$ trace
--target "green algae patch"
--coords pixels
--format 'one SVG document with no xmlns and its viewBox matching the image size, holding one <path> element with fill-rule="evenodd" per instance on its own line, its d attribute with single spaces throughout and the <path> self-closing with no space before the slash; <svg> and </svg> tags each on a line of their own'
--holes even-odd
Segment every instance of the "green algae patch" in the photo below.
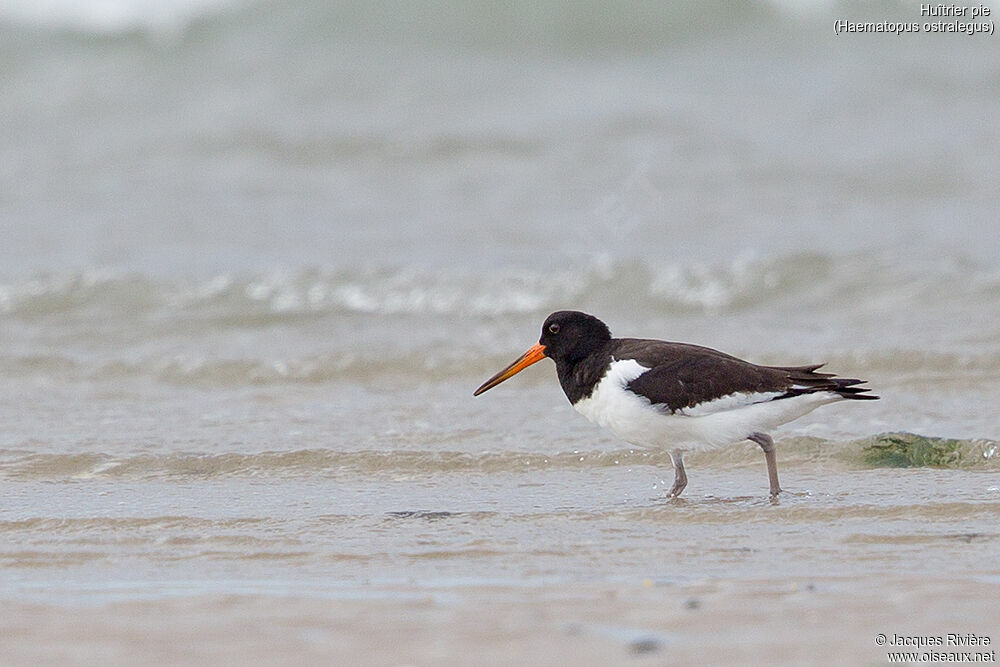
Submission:
<svg viewBox="0 0 1000 667">
<path fill-rule="evenodd" d="M 964 468 L 980 467 L 995 468 L 1000 467 L 1000 448 L 996 442 L 978 439 L 972 440 L 941 438 L 908 433 L 889 433 L 876 435 L 859 442 L 864 463 L 872 467 L 892 467 L 896 468 L 919 467 Z"/>
</svg>

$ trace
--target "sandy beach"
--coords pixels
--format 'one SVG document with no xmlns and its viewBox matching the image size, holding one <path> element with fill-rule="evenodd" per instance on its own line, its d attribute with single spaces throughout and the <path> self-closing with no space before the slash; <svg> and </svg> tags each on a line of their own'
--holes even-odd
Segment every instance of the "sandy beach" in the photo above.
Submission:
<svg viewBox="0 0 1000 667">
<path fill-rule="evenodd" d="M 137 663 L 218 665 L 259 664 L 462 665 L 472 663 L 504 665 L 709 664 L 887 664 L 890 651 L 981 653 L 987 663 L 995 662 L 996 617 L 1000 609 L 1000 582 L 902 576 L 896 577 L 821 578 L 723 579 L 685 585 L 664 585 L 649 581 L 617 585 L 580 584 L 526 589 L 476 586 L 367 592 L 363 598 L 333 600 L 240 595 L 184 597 L 73 608 L 21 603 L 7 606 L 0 628 L 5 636 L 2 658 L 5 664 L 133 664 Z M 877 635 L 943 638 L 944 647 L 878 646 Z M 948 646 L 950 634 L 990 638 L 989 646 Z"/>
</svg>

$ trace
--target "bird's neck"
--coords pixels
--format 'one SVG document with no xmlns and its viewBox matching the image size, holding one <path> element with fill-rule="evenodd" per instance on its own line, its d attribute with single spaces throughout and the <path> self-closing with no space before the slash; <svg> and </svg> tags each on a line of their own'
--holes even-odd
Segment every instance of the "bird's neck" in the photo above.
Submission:
<svg viewBox="0 0 1000 667">
<path fill-rule="evenodd" d="M 610 353 L 604 347 L 582 358 L 571 359 L 565 358 L 556 360 L 557 375 L 564 392 L 571 404 L 575 404 L 579 401 L 590 396 L 594 388 L 606 372 L 611 359 Z"/>
</svg>

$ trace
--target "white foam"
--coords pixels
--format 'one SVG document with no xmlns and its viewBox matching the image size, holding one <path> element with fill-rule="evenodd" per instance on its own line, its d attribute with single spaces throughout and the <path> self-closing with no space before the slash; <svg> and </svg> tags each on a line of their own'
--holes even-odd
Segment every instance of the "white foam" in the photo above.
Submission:
<svg viewBox="0 0 1000 667">
<path fill-rule="evenodd" d="M 37 27 L 91 31 L 101 33 L 119 33 L 138 29 L 159 33 L 179 32 L 197 18 L 222 12 L 235 6 L 245 4 L 245 0 L 173 0 L 166 2 L 159 0 L 5 0 L 0 6 L 0 18 Z"/>
</svg>

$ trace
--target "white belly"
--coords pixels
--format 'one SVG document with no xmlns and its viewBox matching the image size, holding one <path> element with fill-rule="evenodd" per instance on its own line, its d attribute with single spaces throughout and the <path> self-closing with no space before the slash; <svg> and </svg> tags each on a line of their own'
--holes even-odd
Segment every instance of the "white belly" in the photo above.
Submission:
<svg viewBox="0 0 1000 667">
<path fill-rule="evenodd" d="M 821 405 L 841 400 L 840 396 L 831 392 L 821 392 L 774 400 L 775 394 L 732 394 L 701 405 L 672 413 L 664 406 L 654 406 L 646 399 L 625 389 L 627 384 L 649 369 L 633 360 L 615 360 L 589 397 L 579 401 L 573 406 L 592 422 L 610 429 L 619 437 L 636 446 L 694 450 L 720 447 L 742 441 L 755 432 L 765 432 L 805 415 Z"/>
</svg>

